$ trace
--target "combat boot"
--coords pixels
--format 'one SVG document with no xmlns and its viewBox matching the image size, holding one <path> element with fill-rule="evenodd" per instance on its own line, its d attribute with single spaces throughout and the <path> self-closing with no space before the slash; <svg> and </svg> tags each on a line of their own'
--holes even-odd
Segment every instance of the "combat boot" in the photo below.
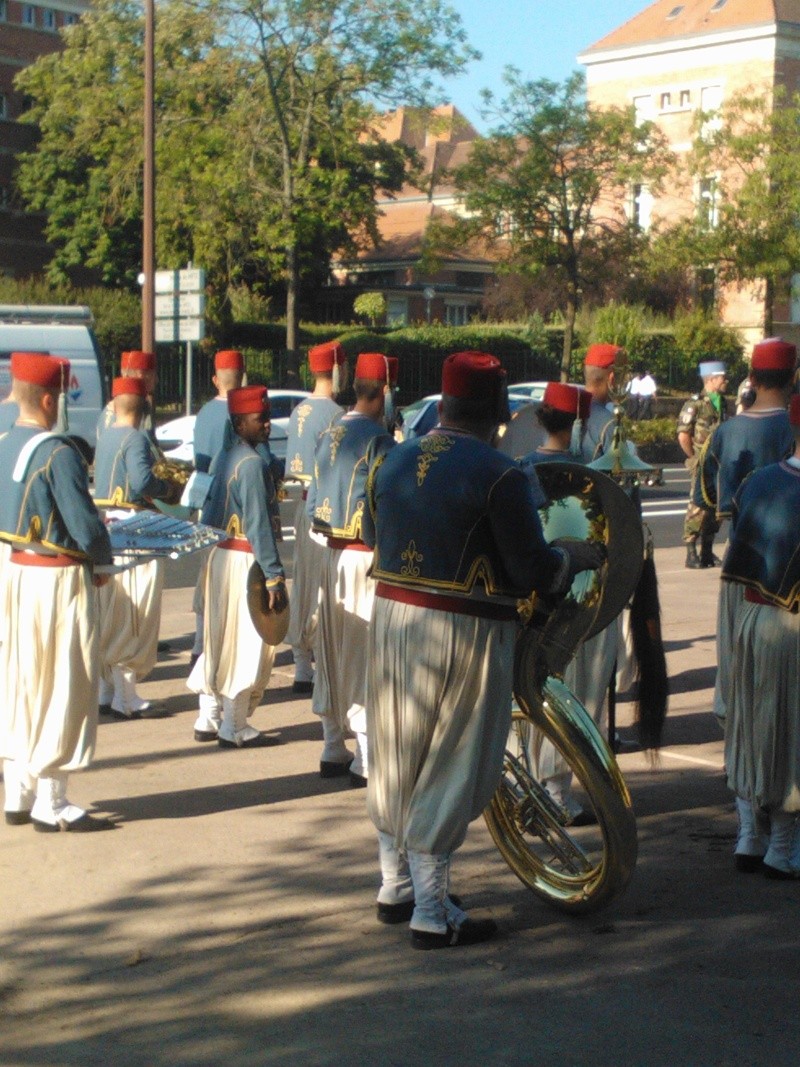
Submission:
<svg viewBox="0 0 800 1067">
<path fill-rule="evenodd" d="M 721 560 L 713 553 L 713 537 L 703 537 L 701 540 L 701 550 L 699 558 L 699 566 L 703 568 L 709 568 L 721 565 Z"/>
<path fill-rule="evenodd" d="M 696 542 L 687 542 L 687 555 L 685 563 L 685 567 L 691 569 L 700 569 L 703 565 L 697 551 L 697 546 Z"/>
</svg>

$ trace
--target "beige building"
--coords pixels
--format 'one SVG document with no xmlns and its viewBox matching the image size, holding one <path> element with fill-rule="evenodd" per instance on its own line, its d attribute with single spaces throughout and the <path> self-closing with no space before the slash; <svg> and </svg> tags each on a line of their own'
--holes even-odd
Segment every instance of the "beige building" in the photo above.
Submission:
<svg viewBox="0 0 800 1067">
<path fill-rule="evenodd" d="M 633 105 L 638 116 L 658 123 L 676 154 L 689 151 L 696 111 L 713 112 L 740 90 L 762 87 L 767 95 L 779 83 L 792 93 L 800 89 L 800 0 L 658 0 L 583 52 L 577 59 L 586 66 L 589 101 L 600 106 Z M 656 218 L 670 218 L 702 209 L 713 221 L 716 193 L 716 176 L 710 173 L 684 188 L 670 188 L 656 200 L 641 186 L 631 188 L 627 212 L 645 228 Z M 739 289 L 728 287 L 719 294 L 724 321 L 743 330 L 751 341 L 761 335 L 764 318 L 764 293 L 760 286 Z M 800 298 L 775 308 L 774 330 L 800 341 Z"/>
</svg>

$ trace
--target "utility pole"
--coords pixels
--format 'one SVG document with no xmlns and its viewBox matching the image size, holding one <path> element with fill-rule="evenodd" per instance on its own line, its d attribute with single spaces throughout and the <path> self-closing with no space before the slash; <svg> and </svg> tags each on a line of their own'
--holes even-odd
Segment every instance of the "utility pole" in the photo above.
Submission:
<svg viewBox="0 0 800 1067">
<path fill-rule="evenodd" d="M 154 326 L 155 314 L 155 168 L 154 152 L 155 126 L 154 81 L 155 0 L 144 0 L 145 10 L 144 73 L 144 150 L 142 270 L 143 275 L 142 298 L 142 350 L 151 352 L 155 350 Z"/>
</svg>

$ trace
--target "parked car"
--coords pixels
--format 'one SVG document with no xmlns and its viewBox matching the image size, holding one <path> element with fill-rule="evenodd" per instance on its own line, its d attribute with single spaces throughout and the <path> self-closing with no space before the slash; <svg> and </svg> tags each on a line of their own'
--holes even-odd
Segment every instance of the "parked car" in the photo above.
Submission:
<svg viewBox="0 0 800 1067">
<path fill-rule="evenodd" d="M 270 390 L 271 422 L 270 449 L 276 458 L 285 460 L 289 417 L 296 406 L 310 394 L 305 390 Z M 166 457 L 191 463 L 194 459 L 194 449 L 193 444 L 195 415 L 188 415 L 171 420 L 156 428 L 156 438 Z"/>
<path fill-rule="evenodd" d="M 548 381 L 535 381 L 529 382 L 516 383 L 509 385 L 509 391 L 517 395 L 526 395 L 530 400 L 542 401 Z"/>
<path fill-rule="evenodd" d="M 435 426 L 438 418 L 438 403 L 441 398 L 441 394 L 435 394 L 421 399 L 401 409 L 400 414 L 402 420 L 397 435 L 400 440 L 409 440 L 413 438 L 422 436 Z M 530 398 L 525 395 L 518 395 L 515 391 L 509 393 L 509 407 L 512 415 L 518 410 L 530 402 Z"/>
</svg>

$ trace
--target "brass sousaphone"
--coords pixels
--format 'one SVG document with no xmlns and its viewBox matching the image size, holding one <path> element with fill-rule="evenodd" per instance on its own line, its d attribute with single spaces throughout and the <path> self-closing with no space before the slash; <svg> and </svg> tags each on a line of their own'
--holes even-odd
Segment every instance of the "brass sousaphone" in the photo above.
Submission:
<svg viewBox="0 0 800 1067">
<path fill-rule="evenodd" d="M 520 607 L 524 623 L 517 640 L 514 671 L 515 710 L 500 784 L 484 815 L 493 839 L 508 865 L 527 887 L 554 906 L 572 913 L 591 911 L 605 905 L 625 889 L 634 868 L 637 854 L 636 826 L 630 796 L 611 750 L 585 709 L 560 679 L 580 643 L 614 622 L 636 586 L 643 560 L 643 534 L 638 512 L 622 489 L 605 475 L 573 463 L 537 464 L 536 471 L 547 502 L 539 509 L 546 539 L 571 538 L 605 543 L 609 559 L 599 571 L 578 573 L 568 594 L 554 606 L 535 596 Z M 582 806 L 596 815 L 596 826 L 571 826 L 569 815 L 550 795 L 537 779 L 537 755 L 545 737 L 566 761 L 585 796 Z"/>
</svg>

